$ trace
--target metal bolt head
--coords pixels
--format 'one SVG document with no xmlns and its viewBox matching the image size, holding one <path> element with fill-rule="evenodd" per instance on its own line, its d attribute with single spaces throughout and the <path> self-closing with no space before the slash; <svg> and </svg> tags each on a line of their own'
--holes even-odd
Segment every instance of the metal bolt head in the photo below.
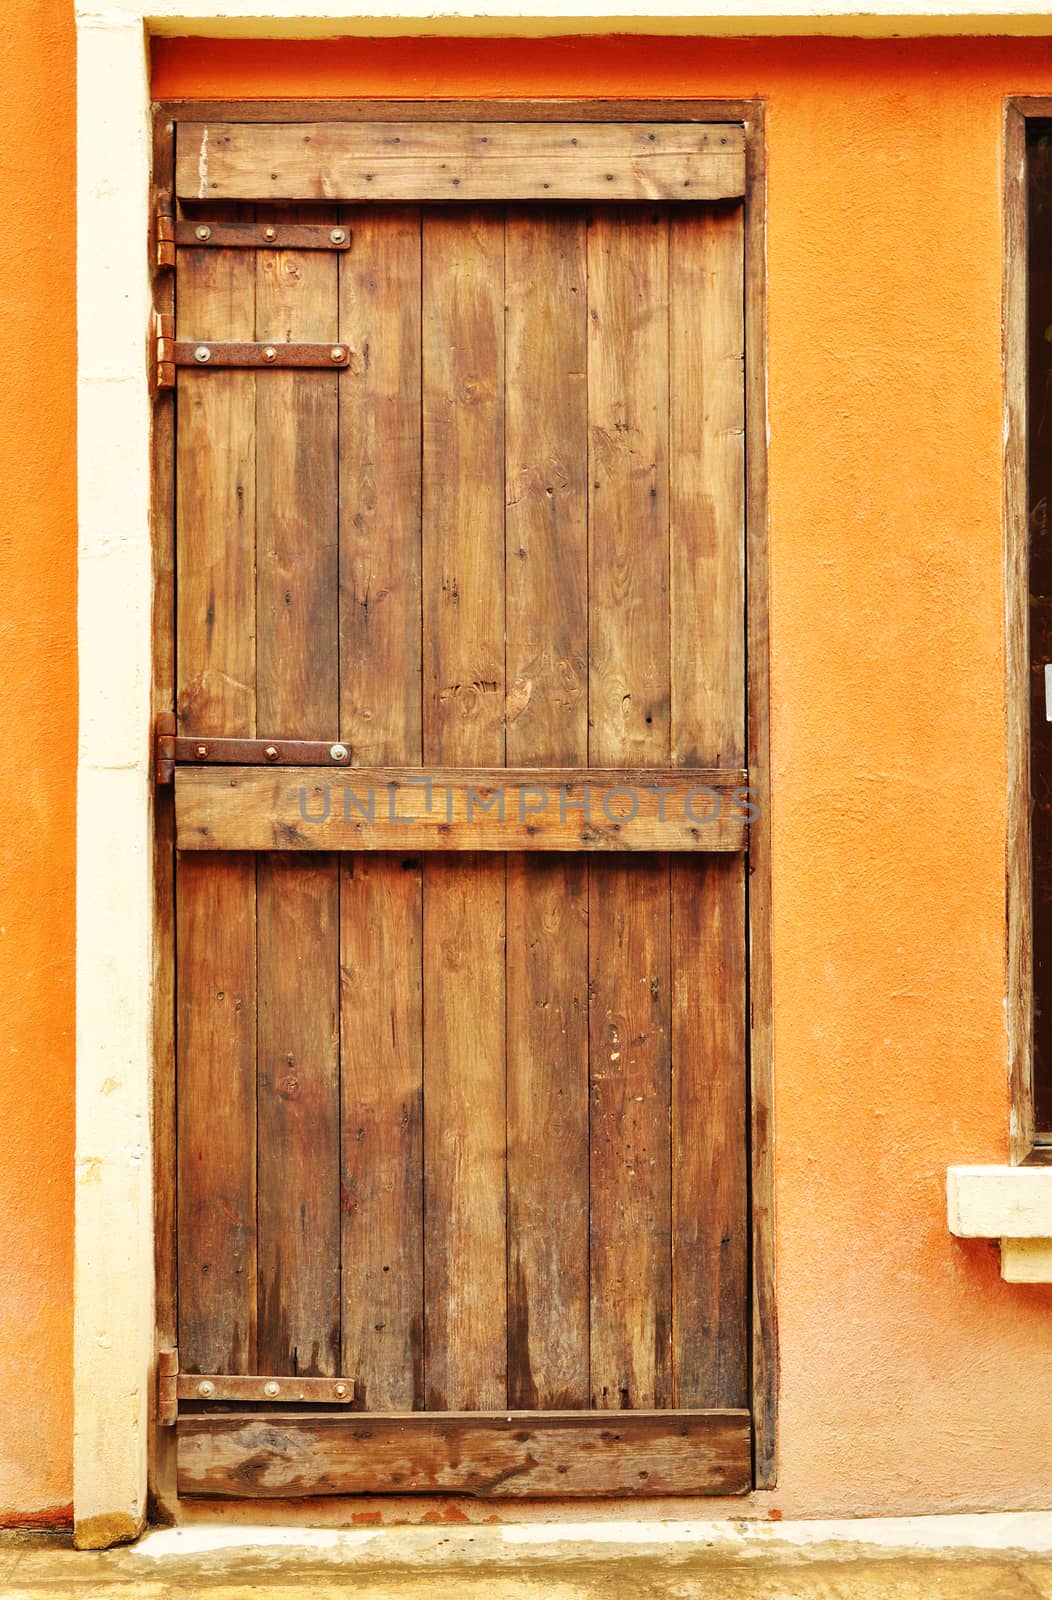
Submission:
<svg viewBox="0 0 1052 1600">
<path fill-rule="evenodd" d="M 345 230 L 341 228 L 333 228 L 330 233 L 330 239 L 333 244 L 342 244 L 346 238 Z"/>
<path fill-rule="evenodd" d="M 273 226 L 266 226 L 263 230 L 263 238 L 269 242 L 275 240 L 276 236 L 276 228 Z"/>
<path fill-rule="evenodd" d="M 338 743 L 334 743 L 330 748 L 330 756 L 333 761 L 340 762 L 345 761 L 348 756 L 348 751 L 345 745 Z"/>
<path fill-rule="evenodd" d="M 201 225 L 196 228 L 195 233 L 196 238 L 200 241 L 205 242 L 211 238 L 211 228 L 206 225 Z"/>
<path fill-rule="evenodd" d="M 207 744 L 199 744 L 196 748 L 195 754 L 198 759 L 205 759 L 209 753 Z"/>
<path fill-rule="evenodd" d="M 333 362 L 342 362 L 345 358 L 345 351 L 343 346 L 335 346 L 330 350 L 330 355 Z"/>
<path fill-rule="evenodd" d="M 202 364 L 207 363 L 211 358 L 211 352 L 209 347 L 202 345 L 195 348 L 194 356 L 195 361 Z"/>
<path fill-rule="evenodd" d="M 202 1398 L 209 1399 L 215 1394 L 215 1384 L 209 1380 L 205 1379 L 200 1382 L 198 1386 L 198 1395 Z"/>
<path fill-rule="evenodd" d="M 279 755 L 279 751 L 277 747 L 270 745 L 266 747 L 264 754 L 269 761 L 276 761 Z"/>
<path fill-rule="evenodd" d="M 347 1390 L 346 1384 L 342 1383 L 336 1383 L 334 1391 L 336 1396 L 342 1398 L 346 1396 Z"/>
<path fill-rule="evenodd" d="M 268 1381 L 264 1387 L 264 1393 L 267 1398 L 276 1398 L 280 1393 L 280 1385 L 274 1381 Z"/>
<path fill-rule="evenodd" d="M 273 363 L 277 357 L 277 351 L 275 347 L 271 346 L 267 346 L 262 353 L 263 360 L 268 363 Z"/>
</svg>

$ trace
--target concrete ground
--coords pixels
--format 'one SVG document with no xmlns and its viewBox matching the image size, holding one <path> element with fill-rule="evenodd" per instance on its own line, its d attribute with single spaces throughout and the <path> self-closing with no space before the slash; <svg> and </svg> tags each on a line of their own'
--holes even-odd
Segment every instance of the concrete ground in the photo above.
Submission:
<svg viewBox="0 0 1052 1600">
<path fill-rule="evenodd" d="M 68 1539 L 34 1534 L 0 1535 L 0 1595 L 5 1600 L 190 1600 L 297 1600 L 411 1600 L 702 1600 L 1052 1600 L 1052 1514 L 922 1518 L 881 1522 L 763 1525 L 712 1523 L 536 1528 L 389 1529 L 355 1532 L 193 1528 L 157 1530 L 135 1545 L 105 1552 L 74 1552 Z"/>
</svg>

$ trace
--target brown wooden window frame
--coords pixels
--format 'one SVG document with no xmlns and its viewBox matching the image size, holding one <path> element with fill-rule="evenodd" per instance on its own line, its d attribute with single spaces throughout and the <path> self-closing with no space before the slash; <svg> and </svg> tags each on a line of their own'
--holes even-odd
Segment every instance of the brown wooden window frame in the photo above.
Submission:
<svg viewBox="0 0 1052 1600">
<path fill-rule="evenodd" d="M 1033 918 L 1032 889 L 1030 663 L 1030 569 L 1028 433 L 1028 323 L 1029 267 L 1027 184 L 1028 124 L 1052 120 L 1052 97 L 1012 97 L 1006 98 L 1004 133 L 1005 163 L 1004 204 L 1005 226 L 1003 315 L 1005 394 L 1004 523 L 1005 545 L 1007 820 L 1006 864 L 1007 1041 L 1010 1088 L 1010 1155 L 1014 1164 L 1052 1165 L 1052 1131 L 1035 1127 Z"/>
<path fill-rule="evenodd" d="M 759 817 L 750 830 L 748 911 L 751 1269 L 751 1392 L 754 1438 L 754 1488 L 771 1489 L 777 1482 L 776 1421 L 778 1366 L 775 1295 L 769 762 L 768 543 L 766 416 L 765 197 L 764 101 L 760 100 L 239 101 L 179 100 L 153 106 L 153 217 L 158 215 L 160 199 L 173 193 L 176 127 L 180 123 L 208 121 L 271 123 L 415 121 L 703 122 L 736 125 L 745 132 L 746 522 L 748 701 L 748 753 L 751 785 L 760 795 Z M 174 1044 L 172 1037 L 174 808 L 171 789 L 160 788 L 155 797 L 155 864 L 154 1147 L 156 1315 L 158 1349 L 176 1345 Z M 167 706 L 173 680 L 174 618 L 174 405 L 171 389 L 156 395 L 152 434 L 152 524 L 154 569 L 153 692 L 157 709 Z M 169 1429 L 156 1428 L 151 1456 L 151 1483 L 155 1504 L 174 1510 L 176 1501 Z M 173 275 L 160 272 L 155 279 L 154 309 L 168 315 L 174 308 Z M 151 261 L 156 261 L 156 240 L 151 240 Z"/>
</svg>

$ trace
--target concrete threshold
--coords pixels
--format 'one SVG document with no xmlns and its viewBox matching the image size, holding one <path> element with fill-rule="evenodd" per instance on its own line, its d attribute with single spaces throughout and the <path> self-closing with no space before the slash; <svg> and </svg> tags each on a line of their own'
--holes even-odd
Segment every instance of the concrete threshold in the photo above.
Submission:
<svg viewBox="0 0 1052 1600">
<path fill-rule="evenodd" d="M 1052 1512 L 779 1522 L 728 1521 L 608 1522 L 346 1530 L 206 1525 L 153 1530 L 133 1545 L 103 1552 L 77 1552 L 62 1538 L 33 1534 L 0 1535 L 0 1595 L 5 1600 L 53 1600 L 61 1594 L 88 1600 L 261 1600 L 286 1596 L 330 1600 L 349 1595 L 374 1600 L 624 1600 L 899 1600 L 1052 1600 Z"/>
</svg>

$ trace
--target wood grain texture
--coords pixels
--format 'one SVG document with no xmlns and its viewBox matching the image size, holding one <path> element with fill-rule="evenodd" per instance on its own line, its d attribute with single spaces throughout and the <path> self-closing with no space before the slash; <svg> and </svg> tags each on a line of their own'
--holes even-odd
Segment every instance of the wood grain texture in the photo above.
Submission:
<svg viewBox="0 0 1052 1600">
<path fill-rule="evenodd" d="M 672 862 L 672 1223 L 673 1404 L 678 1407 L 741 1406 L 748 1404 L 748 1202 L 746 990 L 743 954 L 745 939 L 745 880 L 741 859 Z"/>
<path fill-rule="evenodd" d="M 587 557 L 587 270 L 584 220 L 579 214 L 514 210 L 506 222 L 507 375 L 506 425 L 507 715 L 506 748 L 509 765 L 586 765 L 587 759 L 588 562 Z"/>
<path fill-rule="evenodd" d="M 615 852 L 742 850 L 746 844 L 744 769 L 543 769 L 361 768 L 335 772 L 296 768 L 195 766 L 176 769 L 177 842 L 181 849 L 488 851 L 523 850 Z"/>
<path fill-rule="evenodd" d="M 506 1403 L 506 1283 L 505 886 L 504 862 L 471 856 L 438 856 L 427 864 L 424 883 L 424 1080 L 425 1398 L 427 1409 L 493 1409 Z"/>
<path fill-rule="evenodd" d="M 341 680 L 340 737 L 352 750 L 355 764 L 414 763 L 421 759 L 421 218 L 417 209 L 364 210 L 354 222 L 352 250 L 340 261 L 340 337 L 352 352 L 350 368 L 341 380 L 340 479 L 340 626 Z"/>
<path fill-rule="evenodd" d="M 179 1358 L 184 1370 L 247 1372 L 254 1369 L 257 1352 L 256 1180 L 256 1011 L 255 860 L 233 855 L 218 861 L 206 856 L 180 862 L 177 891 L 178 1224 Z"/>
<path fill-rule="evenodd" d="M 249 857 L 236 855 L 179 862 L 176 881 L 177 1061 L 177 1180 L 179 1343 L 183 1367 L 249 1371 L 257 1354 L 255 862 Z M 185 373 L 178 375 L 176 483 L 177 533 L 177 715 L 183 726 L 250 736 L 255 733 L 255 377 L 246 373 Z M 232 338 L 253 337 L 255 316 L 254 267 L 241 251 L 186 251 L 177 291 L 177 327 Z"/>
<path fill-rule="evenodd" d="M 670 498 L 671 764 L 712 767 L 743 765 L 745 754 L 745 512 L 743 219 L 741 209 L 677 212 L 669 223 L 670 349 Z"/>
<path fill-rule="evenodd" d="M 588 233 L 589 313 L 589 553 L 590 763 L 601 766 L 666 765 L 669 753 L 668 226 L 666 214 L 648 207 L 596 211 Z"/>
<path fill-rule="evenodd" d="M 179 197 L 202 200 L 472 201 L 541 200 L 714 200 L 742 195 L 745 175 L 744 144 L 740 129 L 723 125 L 660 123 L 522 124 L 488 121 L 472 123 L 322 123 L 294 126 L 287 124 L 181 123 L 177 135 L 176 184 Z"/>
<path fill-rule="evenodd" d="M 507 1167 L 508 1227 L 508 1403 L 514 1406 L 545 1409 L 589 1405 L 588 1164 L 588 866 L 582 858 L 512 855 L 507 864 Z"/>
<path fill-rule="evenodd" d="M 423 497 L 424 759 L 453 766 L 504 765 L 504 233 L 502 217 L 492 212 L 428 213 L 423 223 Z"/>
<path fill-rule="evenodd" d="M 596 858 L 590 866 L 590 1065 L 591 1390 L 593 1407 L 616 1409 L 662 1408 L 672 1404 L 671 1320 L 670 1077 L 670 1004 L 671 970 L 668 859 L 648 856 L 625 866 Z"/>
<path fill-rule="evenodd" d="M 177 705 L 179 726 L 200 733 L 253 736 L 255 732 L 255 397 L 256 377 L 248 372 L 180 370 L 177 377 L 178 439 L 176 472 L 177 552 L 176 584 L 178 597 L 176 655 L 179 671 Z M 177 332 L 185 337 L 253 338 L 255 323 L 255 262 L 242 251 L 186 250 L 180 261 L 177 301 Z"/>
<path fill-rule="evenodd" d="M 578 213 L 513 209 L 506 217 L 507 386 L 506 419 L 507 759 L 522 766 L 587 765 L 587 278 L 584 218 Z M 536 1408 L 588 1405 L 588 902 L 586 861 L 535 854 L 509 856 L 507 865 L 508 1403 Z"/>
<path fill-rule="evenodd" d="M 343 1125 L 341 1200 L 343 1219 L 343 1372 L 353 1375 L 356 1403 L 365 1409 L 409 1410 L 423 1406 L 423 1311 L 422 885 L 419 864 L 413 859 L 348 855 L 342 862 L 341 1046 Z"/>
<path fill-rule="evenodd" d="M 670 226 L 670 503 L 671 751 L 673 763 L 685 767 L 737 765 L 745 759 L 745 524 L 743 216 L 736 210 L 680 212 Z M 672 1063 L 673 1368 L 675 1405 L 742 1405 L 747 1402 L 748 1344 L 748 1200 L 744 862 L 687 863 L 677 859 L 671 865 L 673 974 Z"/>
<path fill-rule="evenodd" d="M 257 863 L 258 1105 L 258 1187 L 259 1359 L 266 1372 L 327 1375 L 340 1370 L 339 1058 L 338 1041 L 339 885 L 336 858 L 265 854 Z M 292 730 L 315 738 L 337 725 L 339 693 L 337 570 L 337 377 L 333 372 L 269 372 L 256 386 L 257 513 L 257 725 Z M 261 250 L 256 257 L 256 335 L 275 343 L 306 338 L 331 342 L 337 336 L 337 263 L 332 256 L 311 250 Z M 297 222 L 295 208 L 273 212 L 275 220 Z"/>
<path fill-rule="evenodd" d="M 506 1404 L 505 868 L 503 860 L 469 855 L 430 859 L 424 870 L 425 1397 L 428 1407 L 478 1409 Z M 504 227 L 500 215 L 427 213 L 423 226 L 423 426 L 424 760 L 457 765 L 504 762 Z"/>
<path fill-rule="evenodd" d="M 750 1428 L 746 1411 L 602 1414 L 574 1412 L 500 1412 L 489 1415 L 372 1416 L 310 1415 L 289 1419 L 238 1414 L 183 1417 L 177 1427 L 180 1494 L 275 1499 L 372 1492 L 456 1492 L 497 1499 L 582 1496 L 649 1497 L 680 1494 L 739 1494 L 749 1487 Z"/>
</svg>

